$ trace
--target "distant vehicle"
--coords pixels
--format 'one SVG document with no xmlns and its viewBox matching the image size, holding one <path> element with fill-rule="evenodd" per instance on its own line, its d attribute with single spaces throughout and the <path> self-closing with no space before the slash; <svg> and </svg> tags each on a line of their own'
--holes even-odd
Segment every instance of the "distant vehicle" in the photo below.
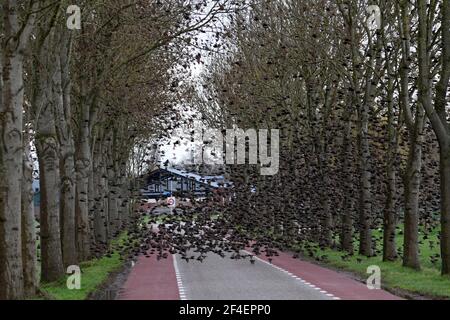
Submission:
<svg viewBox="0 0 450 320">
<path fill-rule="evenodd" d="M 172 192 L 166 191 L 164 191 L 160 193 L 158 197 L 160 199 L 165 199 L 172 196 Z"/>
</svg>

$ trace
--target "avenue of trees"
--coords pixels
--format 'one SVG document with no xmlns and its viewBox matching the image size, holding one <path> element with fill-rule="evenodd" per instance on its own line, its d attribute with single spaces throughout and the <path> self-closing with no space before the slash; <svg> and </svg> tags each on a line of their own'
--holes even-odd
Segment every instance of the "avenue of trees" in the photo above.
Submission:
<svg viewBox="0 0 450 320">
<path fill-rule="evenodd" d="M 284 1 L 250 0 L 246 10 L 235 15 L 225 31 L 224 46 L 213 54 L 196 103 L 207 125 L 220 128 L 267 129 L 280 129 L 280 171 L 278 175 L 263 177 L 256 166 L 227 166 L 228 174 L 234 185 L 237 198 L 228 212 L 229 218 L 246 233 L 268 244 L 268 235 L 284 248 L 303 243 L 304 254 L 312 250 L 311 243 L 317 243 L 322 247 L 336 247 L 349 254 L 358 253 L 365 256 L 382 255 L 385 261 L 402 260 L 404 266 L 420 270 L 419 242 L 438 229 L 438 242 L 429 245 L 440 246 L 441 272 L 450 275 L 450 125 L 449 120 L 450 36 L 450 1 L 442 0 L 377 0 L 373 1 L 359 0 L 290 0 Z M 377 5 L 380 10 L 381 21 L 377 29 L 376 18 L 371 25 L 369 5 Z M 403 249 L 399 250 L 396 240 L 400 234 L 404 239 Z M 382 251 L 376 243 L 382 240 Z"/>
<path fill-rule="evenodd" d="M 229 165 L 222 167 L 233 188 L 226 206 L 202 208 L 206 215 L 189 212 L 194 223 L 180 219 L 147 235 L 147 245 L 158 248 L 160 256 L 164 250 L 181 253 L 187 261 L 189 250 L 196 246 L 202 257 L 209 250 L 224 256 L 226 251 L 238 253 L 253 240 L 256 248 L 302 248 L 303 253 L 313 252 L 314 246 L 340 249 L 344 254 L 381 255 L 385 261 L 402 260 L 405 267 L 421 270 L 419 243 L 439 230 L 434 245 L 440 247 L 441 274 L 450 275 L 450 144 L 449 91 L 450 69 L 450 0 L 242 0 L 85 0 L 73 2 L 68 0 L 0 0 L 0 299 L 19 299 L 34 296 L 40 283 L 61 279 L 67 267 L 104 254 L 113 238 L 126 229 L 133 214 L 136 177 L 143 175 L 158 151 L 158 144 L 175 129 L 199 122 L 220 129 L 280 129 L 280 171 L 274 176 L 261 176 L 259 166 Z M 39 176 L 41 203 L 36 223 L 32 183 Z M 202 69 L 200 81 L 189 82 L 192 64 Z M 398 250 L 398 236 L 403 237 L 403 247 Z M 369 18 L 377 12 L 378 7 L 380 20 Z M 78 27 L 77 8 L 82 9 Z"/>
<path fill-rule="evenodd" d="M 94 1 L 0 0 L 0 258 L 0 299 L 18 299 L 34 295 L 39 281 L 48 282 L 60 279 L 65 273 L 66 268 L 101 254 L 106 250 L 111 239 L 127 226 L 133 205 L 130 200 L 132 179 L 137 170 L 136 155 L 146 151 L 146 142 L 166 131 L 168 124 L 163 120 L 178 115 L 175 108 L 177 79 L 185 70 L 182 63 L 192 58 L 185 49 L 186 43 L 195 43 L 190 34 L 207 26 L 225 7 L 217 1 L 148 1 L 98 0 Z M 37 235 L 31 182 L 39 174 L 41 202 Z M 37 254 L 40 249 L 40 262 Z"/>
</svg>

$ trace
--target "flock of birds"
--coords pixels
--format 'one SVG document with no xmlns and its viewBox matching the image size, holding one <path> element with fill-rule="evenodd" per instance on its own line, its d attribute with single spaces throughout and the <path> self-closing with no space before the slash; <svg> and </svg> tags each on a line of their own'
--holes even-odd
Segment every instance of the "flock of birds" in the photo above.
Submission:
<svg viewBox="0 0 450 320">
<path fill-rule="evenodd" d="M 196 201 L 194 197 L 190 199 L 193 205 L 187 206 L 180 205 L 171 215 L 155 215 L 143 208 L 146 200 L 136 200 L 136 209 L 131 219 L 124 227 L 128 232 L 127 240 L 109 248 L 107 252 L 109 256 L 119 250 L 123 259 L 136 261 L 141 256 L 148 258 L 156 254 L 157 260 L 166 259 L 172 254 L 179 254 L 186 263 L 193 261 L 204 262 L 211 253 L 221 257 L 236 260 L 248 260 L 250 264 L 255 264 L 255 256 L 264 255 L 270 263 L 277 257 L 280 251 L 290 251 L 294 259 L 305 257 L 321 262 L 327 262 L 328 256 L 321 251 L 325 247 L 313 235 L 318 232 L 320 223 L 320 208 L 317 208 L 318 218 L 307 214 L 314 206 L 303 205 L 295 208 L 285 206 L 284 214 L 274 207 L 277 200 L 282 201 L 287 197 L 282 194 L 283 189 L 265 190 L 269 186 L 261 186 L 261 191 L 266 190 L 264 199 L 258 198 L 257 194 L 247 191 L 248 185 L 235 179 L 233 200 L 225 204 L 213 197 L 201 202 Z M 429 236 L 435 229 L 437 222 L 428 215 L 420 222 L 425 231 L 420 238 L 420 244 L 427 244 L 431 251 L 439 246 L 438 241 Z M 438 253 L 433 253 L 429 258 L 432 265 L 438 265 L 440 257 Z M 349 260 L 354 254 L 342 250 L 340 258 L 344 261 Z M 380 231 L 372 236 L 375 244 L 383 241 Z M 379 246 L 374 246 L 374 255 L 382 255 L 382 250 Z M 297 230 L 307 230 L 303 232 L 288 233 L 291 227 Z M 276 226 L 280 227 L 282 236 L 276 236 Z M 397 227 L 397 234 L 402 235 L 401 227 Z M 105 244 L 96 250 L 104 252 Z M 362 258 L 356 258 L 357 263 L 362 263 Z M 398 253 L 401 257 L 402 251 L 400 247 Z M 332 246 L 339 247 L 336 241 Z M 287 187 L 284 192 L 291 192 Z M 229 198 L 230 194 L 224 196 Z"/>
<path fill-rule="evenodd" d="M 128 236 L 123 242 L 112 245 L 105 255 L 110 256 L 115 252 L 119 252 L 122 259 L 135 261 L 141 256 L 148 258 L 155 254 L 158 260 L 167 259 L 170 254 L 179 254 L 182 260 L 188 262 L 193 260 L 203 262 L 207 259 L 208 254 L 215 254 L 221 257 L 236 260 L 247 260 L 252 264 L 256 263 L 255 256 L 265 254 L 270 262 L 279 253 L 273 246 L 270 240 L 262 241 L 255 241 L 232 226 L 227 219 L 222 206 L 217 203 L 217 207 L 211 204 L 215 201 L 205 201 L 194 206 L 181 206 L 170 215 L 158 216 L 139 207 L 131 219 L 123 228 L 127 230 Z M 251 254 L 244 252 L 244 250 L 252 250 Z M 145 200 L 139 204 L 144 205 Z"/>
</svg>

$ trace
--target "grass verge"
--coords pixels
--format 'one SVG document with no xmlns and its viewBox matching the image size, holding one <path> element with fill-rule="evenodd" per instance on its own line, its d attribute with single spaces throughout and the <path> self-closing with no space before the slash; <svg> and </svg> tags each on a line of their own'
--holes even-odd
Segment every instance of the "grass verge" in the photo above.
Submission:
<svg viewBox="0 0 450 320">
<path fill-rule="evenodd" d="M 342 260 L 342 253 L 331 249 L 318 249 L 317 254 L 327 256 L 322 262 L 342 270 L 354 272 L 362 278 L 368 278 L 367 267 L 374 265 L 379 266 L 381 271 L 381 278 L 383 287 L 390 289 L 394 293 L 398 291 L 394 289 L 405 290 L 412 293 L 422 295 L 433 298 L 450 298 L 450 277 L 442 276 L 438 270 L 434 268 L 424 267 L 419 271 L 414 270 L 409 268 L 403 267 L 401 261 L 389 262 L 383 262 L 381 257 L 372 257 L 368 258 L 363 256 L 357 255 Z"/>
<path fill-rule="evenodd" d="M 102 284 L 106 281 L 110 273 L 118 270 L 123 264 L 118 250 L 112 249 L 112 253 L 109 257 L 105 256 L 100 258 L 80 263 L 81 275 L 81 289 L 77 290 L 69 290 L 67 287 L 67 278 L 71 275 L 68 275 L 55 282 L 43 284 L 40 287 L 40 291 L 48 298 L 54 300 L 84 300 Z M 125 231 L 120 237 L 113 241 L 112 240 L 111 248 L 114 248 L 127 241 L 128 237 Z"/>
<path fill-rule="evenodd" d="M 437 230 L 428 235 L 420 234 L 420 248 L 421 270 L 418 271 L 402 266 L 401 258 L 393 262 L 384 262 L 381 255 L 374 257 L 367 257 L 359 255 L 349 255 L 341 251 L 315 247 L 314 254 L 323 264 L 332 266 L 338 269 L 349 271 L 364 279 L 368 279 L 367 267 L 375 265 L 381 268 L 381 279 L 383 287 L 394 293 L 412 293 L 412 296 L 417 295 L 421 295 L 428 298 L 445 299 L 450 299 L 450 277 L 446 276 L 441 276 L 440 269 L 440 258 L 436 258 L 439 253 L 438 234 Z M 397 235 L 396 242 L 400 252 L 403 245 L 403 237 L 401 233 Z M 382 241 L 377 241 L 378 245 L 377 248 L 379 252 L 381 251 Z M 375 231 L 373 236 L 381 238 Z M 357 248 L 357 241 L 354 248 Z"/>
</svg>

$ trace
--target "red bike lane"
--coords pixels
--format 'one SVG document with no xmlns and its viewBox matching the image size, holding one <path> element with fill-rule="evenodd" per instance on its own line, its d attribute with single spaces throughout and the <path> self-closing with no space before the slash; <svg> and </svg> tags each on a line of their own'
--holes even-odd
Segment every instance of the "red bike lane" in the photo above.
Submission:
<svg viewBox="0 0 450 320">
<path fill-rule="evenodd" d="M 118 300 L 179 300 L 180 298 L 175 269 L 173 262 L 173 257 L 169 254 L 168 258 L 157 260 L 157 255 L 150 255 L 148 258 L 144 256 L 140 256 L 138 260 L 130 272 L 127 280 L 119 292 Z"/>
<path fill-rule="evenodd" d="M 349 277 L 348 275 L 322 267 L 313 263 L 293 258 L 292 255 L 282 252 L 278 252 L 280 256 L 272 257 L 271 264 L 284 270 L 312 285 L 322 290 L 326 291 L 330 294 L 343 300 L 403 300 L 403 298 L 394 295 L 384 290 L 368 289 L 367 285 Z M 263 255 L 257 257 L 269 263 L 268 258 Z"/>
</svg>

